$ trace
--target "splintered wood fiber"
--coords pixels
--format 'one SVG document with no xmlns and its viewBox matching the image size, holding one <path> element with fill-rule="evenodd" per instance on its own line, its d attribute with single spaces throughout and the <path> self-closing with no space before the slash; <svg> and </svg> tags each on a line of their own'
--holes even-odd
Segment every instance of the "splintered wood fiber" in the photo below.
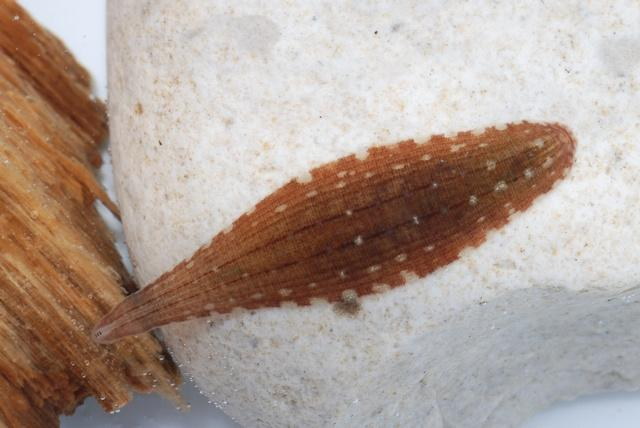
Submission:
<svg viewBox="0 0 640 428">
<path fill-rule="evenodd" d="M 39 26 L 12 0 L 0 0 L 0 424 L 12 427 L 50 427 L 58 425 L 58 415 L 71 413 L 85 397 L 94 396 L 105 410 L 115 410 L 131 400 L 131 391 L 159 392 L 178 400 L 175 385 L 179 381 L 176 369 L 157 340 L 148 333 L 108 346 L 94 344 L 90 335 L 92 325 L 123 297 L 123 290 L 132 291 L 133 285 L 114 247 L 111 236 L 94 207 L 97 198 L 115 213 L 116 209 L 97 183 L 91 167 L 99 165 L 98 146 L 106 134 L 106 118 L 104 105 L 90 96 L 90 77 L 56 38 Z"/>
</svg>

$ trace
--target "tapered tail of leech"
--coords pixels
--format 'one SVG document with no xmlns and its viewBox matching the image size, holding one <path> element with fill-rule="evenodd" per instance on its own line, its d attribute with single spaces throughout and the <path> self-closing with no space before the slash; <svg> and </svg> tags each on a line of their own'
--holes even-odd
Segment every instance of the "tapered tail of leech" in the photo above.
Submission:
<svg viewBox="0 0 640 428">
<path fill-rule="evenodd" d="M 186 309 L 181 311 L 181 307 L 195 307 L 193 300 L 198 296 L 191 296 L 198 290 L 188 287 L 173 287 L 158 283 L 149 286 L 127 297 L 104 317 L 100 321 L 95 327 L 93 331 L 94 340 L 99 343 L 111 343 L 127 336 L 140 334 L 157 327 L 176 321 L 182 321 L 190 317 L 185 317 Z M 198 311 L 193 315 L 200 316 L 204 315 Z"/>
<path fill-rule="evenodd" d="M 142 333 L 153 327 L 147 320 L 151 308 L 146 304 L 148 300 L 145 295 L 145 290 L 141 290 L 127 297 L 100 320 L 98 324 L 94 327 L 93 334 L 94 340 L 99 343 L 111 343 L 123 337 Z"/>
</svg>

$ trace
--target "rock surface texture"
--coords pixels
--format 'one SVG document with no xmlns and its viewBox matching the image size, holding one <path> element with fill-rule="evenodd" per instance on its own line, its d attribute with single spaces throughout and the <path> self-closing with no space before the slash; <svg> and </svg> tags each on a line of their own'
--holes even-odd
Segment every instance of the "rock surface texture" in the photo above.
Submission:
<svg viewBox="0 0 640 428">
<path fill-rule="evenodd" d="M 594 391 L 628 389 L 640 387 L 640 333 L 633 328 L 640 318 L 639 294 L 624 291 L 640 286 L 640 41 L 640 11 L 634 1 L 500 2 L 427 2 L 410 0 L 319 4 L 315 2 L 253 2 L 215 4 L 203 0 L 127 2 L 118 0 L 109 2 L 109 74 L 111 127 L 116 185 L 128 243 L 139 282 L 148 283 L 183 260 L 284 183 L 320 165 L 374 146 L 522 120 L 562 123 L 573 131 L 577 144 L 574 167 L 567 178 L 475 248 L 464 250 L 456 261 L 426 276 L 384 293 L 363 297 L 357 314 L 347 316 L 329 305 L 275 308 L 193 320 L 163 328 L 165 339 L 198 386 L 240 423 L 250 426 L 383 426 L 496 427 L 513 426 L 551 402 Z"/>
</svg>

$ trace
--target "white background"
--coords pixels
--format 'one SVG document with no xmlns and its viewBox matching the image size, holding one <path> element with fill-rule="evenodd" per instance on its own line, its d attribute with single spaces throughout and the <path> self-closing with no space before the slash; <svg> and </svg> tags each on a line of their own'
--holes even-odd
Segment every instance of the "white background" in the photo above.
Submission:
<svg viewBox="0 0 640 428">
<path fill-rule="evenodd" d="M 106 60 L 105 55 L 106 45 L 105 0 L 21 0 L 21 4 L 42 24 L 58 35 L 81 63 L 93 74 L 95 94 L 104 100 L 107 95 Z M 130 428 L 177 428 L 181 427 L 198 428 L 203 427 L 216 428 L 233 427 L 237 426 L 199 394 L 193 385 L 184 386 L 184 395 L 192 406 L 190 412 L 182 413 L 175 409 L 173 404 L 156 396 L 138 396 L 118 414 L 110 415 L 103 412 L 93 399 L 89 400 L 76 411 L 75 415 L 62 418 L 62 428 Z M 569 402 L 556 404 L 528 421 L 522 428 L 640 428 L 640 392 L 596 395 Z M 110 171 L 106 170 L 103 175 L 109 185 Z"/>
</svg>

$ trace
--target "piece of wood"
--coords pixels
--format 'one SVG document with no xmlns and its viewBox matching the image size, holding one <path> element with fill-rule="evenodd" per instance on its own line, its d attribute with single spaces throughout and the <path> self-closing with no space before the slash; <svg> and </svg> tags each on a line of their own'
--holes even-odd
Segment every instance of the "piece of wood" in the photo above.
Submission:
<svg viewBox="0 0 640 428">
<path fill-rule="evenodd" d="M 157 391 L 178 400 L 175 384 L 180 381 L 176 368 L 157 340 L 149 334 L 108 346 L 95 345 L 90 335 L 91 328 L 102 315 L 122 298 L 123 292 L 135 289 L 114 247 L 111 235 L 99 216 L 94 203 L 97 199 L 113 211 L 118 211 L 96 181 L 91 168 L 99 163 L 98 146 L 106 134 L 106 118 L 104 105 L 90 96 L 90 77 L 55 37 L 35 23 L 15 1 L 0 0 L 0 425 L 27 427 L 49 427 L 58 425 L 58 414 L 70 414 L 85 397 L 94 396 L 106 411 L 117 409 L 131 400 L 131 390 L 144 392 Z"/>
</svg>

